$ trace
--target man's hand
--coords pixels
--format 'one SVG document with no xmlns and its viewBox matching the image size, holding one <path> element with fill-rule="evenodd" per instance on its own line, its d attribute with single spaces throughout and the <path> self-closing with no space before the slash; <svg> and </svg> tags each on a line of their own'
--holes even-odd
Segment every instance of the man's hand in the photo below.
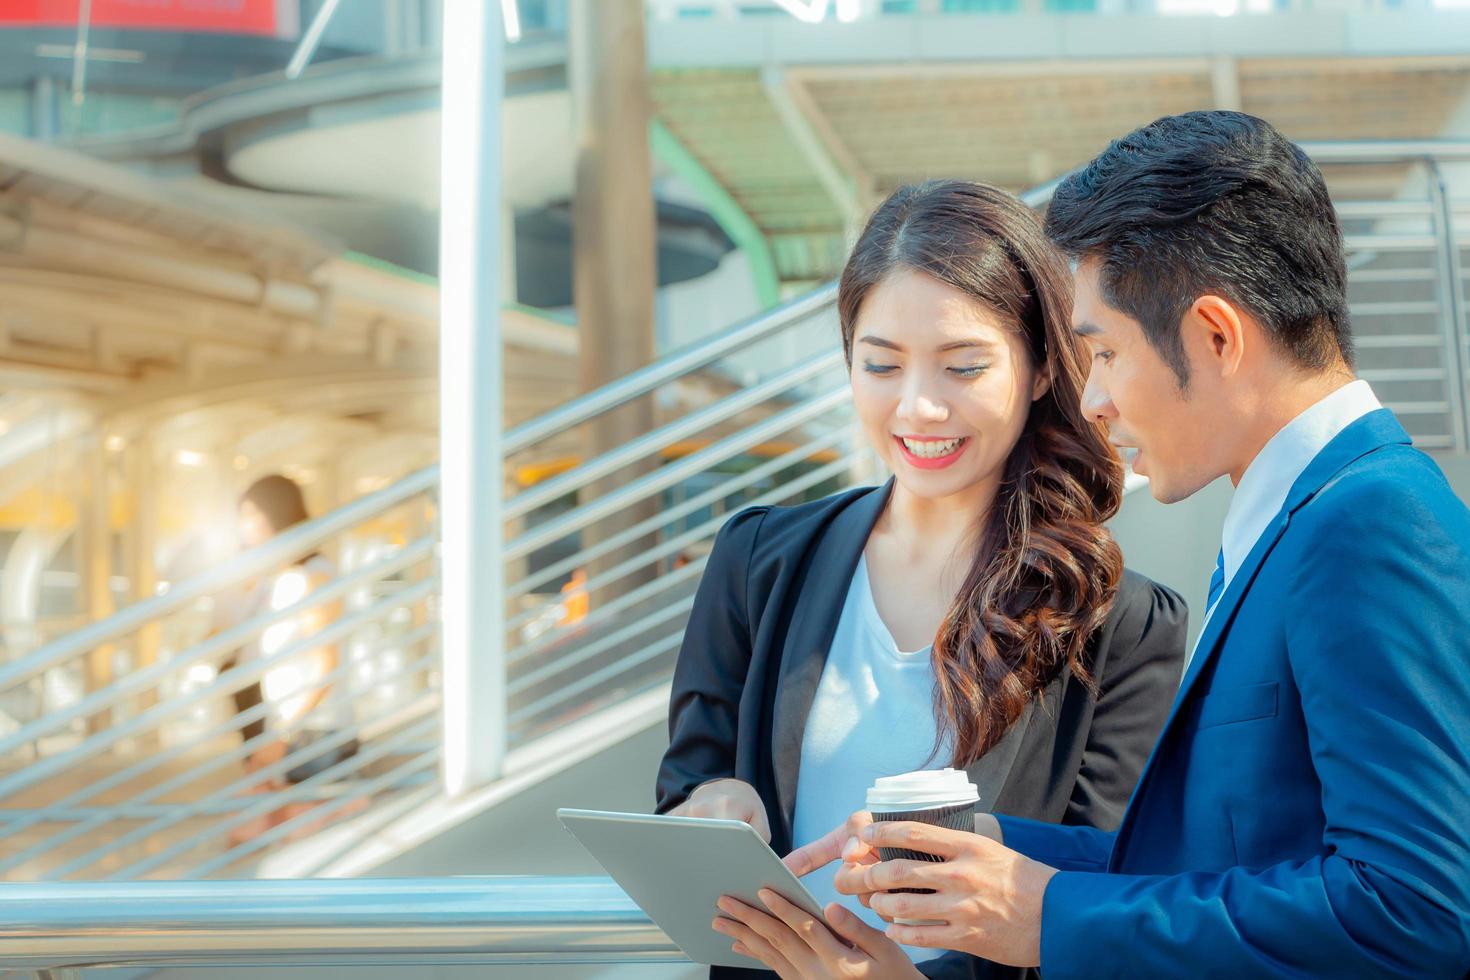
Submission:
<svg viewBox="0 0 1470 980">
<path fill-rule="evenodd" d="M 701 785 L 681 804 L 670 811 L 668 815 L 740 820 L 751 825 L 768 844 L 771 836 L 765 808 L 754 788 L 740 779 L 727 778 L 714 780 Z"/>
<path fill-rule="evenodd" d="M 885 932 L 890 939 L 907 945 L 957 950 L 1008 965 L 1028 967 L 1040 966 L 1041 911 L 1045 889 L 1056 869 L 1031 860 L 982 835 L 909 822 L 883 822 L 864 827 L 861 836 L 866 846 L 900 848 L 924 852 L 943 859 L 940 863 L 900 860 L 861 865 L 845 864 L 835 877 L 837 891 L 857 896 L 888 922 L 898 918 L 942 921 L 944 925 L 908 926 L 893 924 Z M 896 888 L 933 888 L 933 894 L 887 893 Z"/>
<path fill-rule="evenodd" d="M 722 916 L 713 920 L 712 928 L 734 939 L 733 951 L 759 960 L 785 980 L 832 980 L 836 978 L 874 980 L 919 980 L 923 978 L 900 947 L 836 903 L 829 904 L 824 911 L 830 927 L 766 888 L 758 893 L 769 914 L 727 896 L 717 903 Z"/>
<path fill-rule="evenodd" d="M 806 875 L 839 859 L 852 863 L 869 864 L 877 861 L 877 853 L 861 840 L 861 831 L 873 822 L 871 812 L 859 811 L 852 814 L 845 822 L 823 837 L 791 852 L 782 860 L 797 878 Z"/>
</svg>

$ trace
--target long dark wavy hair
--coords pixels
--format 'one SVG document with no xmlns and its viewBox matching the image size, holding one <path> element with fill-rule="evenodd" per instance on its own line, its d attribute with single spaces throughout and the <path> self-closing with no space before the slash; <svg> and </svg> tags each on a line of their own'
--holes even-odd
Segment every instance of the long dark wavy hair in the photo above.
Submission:
<svg viewBox="0 0 1470 980">
<path fill-rule="evenodd" d="M 1012 195 L 984 184 L 951 180 L 904 187 L 893 193 L 871 216 L 843 270 L 838 299 L 843 344 L 850 368 L 855 324 L 869 290 L 897 271 L 916 270 L 959 290 L 1002 318 L 1024 339 L 1036 367 L 1049 373 L 1050 389 L 1032 405 L 1022 434 L 1007 460 L 996 500 L 978 526 L 975 559 L 934 640 L 933 657 L 936 672 L 935 709 L 941 739 L 953 735 L 954 765 L 969 766 L 996 744 L 1034 698 L 1065 668 L 1096 694 L 1087 659 L 1088 641 L 1106 620 L 1123 571 L 1121 552 L 1103 523 L 1116 512 L 1122 500 L 1123 468 L 1101 425 L 1086 418 L 1080 406 L 1087 364 L 1081 343 L 1071 331 L 1071 283 L 1064 257 L 1050 245 L 1036 216 Z"/>
</svg>

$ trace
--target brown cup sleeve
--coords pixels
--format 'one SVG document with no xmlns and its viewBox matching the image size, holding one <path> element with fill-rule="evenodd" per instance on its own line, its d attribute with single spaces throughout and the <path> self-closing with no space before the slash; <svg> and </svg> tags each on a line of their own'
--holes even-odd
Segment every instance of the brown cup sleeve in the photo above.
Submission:
<svg viewBox="0 0 1470 980">
<path fill-rule="evenodd" d="M 895 822 L 910 821 L 928 824 L 952 830 L 974 832 L 975 803 L 965 803 L 942 808 L 927 808 L 915 810 L 872 814 L 874 822 Z M 879 858 L 884 861 L 907 859 L 920 861 L 937 862 L 945 859 L 928 853 L 901 848 L 879 847 Z M 933 889 L 892 889 L 892 893 L 931 893 Z"/>
</svg>

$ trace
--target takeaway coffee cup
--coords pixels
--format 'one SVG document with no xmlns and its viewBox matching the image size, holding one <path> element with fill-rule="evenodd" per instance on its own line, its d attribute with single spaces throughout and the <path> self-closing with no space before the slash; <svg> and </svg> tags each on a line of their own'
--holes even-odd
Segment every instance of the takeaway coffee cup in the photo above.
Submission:
<svg viewBox="0 0 1470 980">
<path fill-rule="evenodd" d="M 875 822 L 896 821 L 913 821 L 961 831 L 973 831 L 975 807 L 979 799 L 977 789 L 964 771 L 946 767 L 941 770 L 917 771 L 895 776 L 877 778 L 867 793 L 867 806 Z M 902 859 L 936 861 L 943 860 L 931 854 L 901 848 L 881 847 L 878 854 L 883 861 Z M 943 924 L 925 920 L 894 919 L 901 925 Z M 895 889 L 894 892 L 931 893 L 932 889 Z"/>
</svg>

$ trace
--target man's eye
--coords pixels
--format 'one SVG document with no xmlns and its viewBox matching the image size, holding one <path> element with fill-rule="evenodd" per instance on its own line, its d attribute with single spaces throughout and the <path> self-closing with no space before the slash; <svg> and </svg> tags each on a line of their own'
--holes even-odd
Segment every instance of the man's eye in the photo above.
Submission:
<svg viewBox="0 0 1470 980">
<path fill-rule="evenodd" d="M 864 370 L 868 373 L 881 376 L 889 374 L 897 369 L 897 365 L 887 365 L 877 364 L 870 362 L 865 362 L 864 366 Z"/>
</svg>

